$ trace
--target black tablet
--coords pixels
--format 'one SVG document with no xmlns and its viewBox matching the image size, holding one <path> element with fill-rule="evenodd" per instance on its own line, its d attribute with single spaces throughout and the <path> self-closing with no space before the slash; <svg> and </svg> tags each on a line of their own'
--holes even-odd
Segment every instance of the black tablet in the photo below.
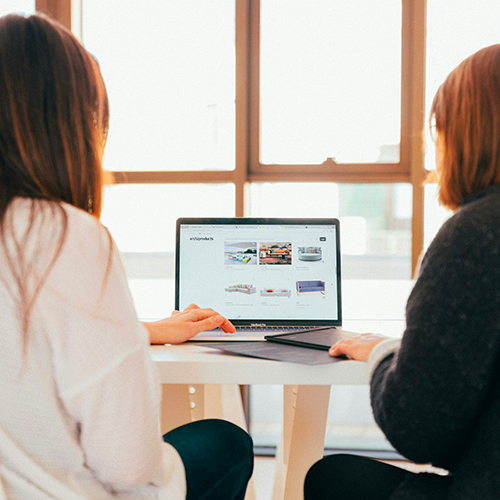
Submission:
<svg viewBox="0 0 500 500">
<path fill-rule="evenodd" d="M 312 330 L 306 331 L 283 334 L 269 335 L 265 336 L 265 339 L 270 342 L 281 343 L 322 350 L 327 350 L 338 341 L 353 335 L 353 333 L 344 331 L 340 329 L 332 327 Z"/>
</svg>

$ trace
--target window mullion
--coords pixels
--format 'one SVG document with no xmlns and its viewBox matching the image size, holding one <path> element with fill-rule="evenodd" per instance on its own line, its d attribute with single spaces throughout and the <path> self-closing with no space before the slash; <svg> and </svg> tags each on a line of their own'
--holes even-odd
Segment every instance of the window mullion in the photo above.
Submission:
<svg viewBox="0 0 500 500">
<path fill-rule="evenodd" d="M 35 0 L 35 8 L 37 12 L 41 12 L 56 20 L 61 24 L 67 28 L 71 30 L 71 6 L 72 0 Z"/>
<path fill-rule="evenodd" d="M 403 41 L 403 87 L 407 89 L 408 100 L 405 104 L 407 118 L 402 126 L 402 143 L 408 144 L 407 151 L 413 189 L 412 244 L 412 275 L 415 274 L 420 255 L 423 249 L 424 217 L 424 190 L 423 185 L 425 178 L 424 156 L 425 150 L 425 60 L 426 40 L 426 0 L 405 0 L 403 4 L 403 31 L 405 35 Z"/>
<path fill-rule="evenodd" d="M 236 62 L 235 114 L 236 118 L 235 131 L 235 169 L 234 173 L 235 195 L 235 216 L 245 216 L 245 186 L 248 181 L 249 161 L 249 134 L 252 129 L 249 119 L 249 100 L 250 94 L 249 89 L 251 72 L 250 68 L 251 18 L 251 0 L 235 0 L 235 28 Z"/>
</svg>

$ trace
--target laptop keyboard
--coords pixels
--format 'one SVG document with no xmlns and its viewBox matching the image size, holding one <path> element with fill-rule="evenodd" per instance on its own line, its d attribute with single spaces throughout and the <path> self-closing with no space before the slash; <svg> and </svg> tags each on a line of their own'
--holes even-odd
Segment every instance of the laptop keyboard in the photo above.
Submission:
<svg viewBox="0 0 500 500">
<path fill-rule="evenodd" d="M 291 333 L 306 330 L 309 328 L 302 326 L 303 327 L 295 326 L 267 326 L 263 327 L 253 326 L 235 326 L 236 333 L 242 333 L 263 332 L 267 332 L 271 334 L 284 333 Z"/>
</svg>

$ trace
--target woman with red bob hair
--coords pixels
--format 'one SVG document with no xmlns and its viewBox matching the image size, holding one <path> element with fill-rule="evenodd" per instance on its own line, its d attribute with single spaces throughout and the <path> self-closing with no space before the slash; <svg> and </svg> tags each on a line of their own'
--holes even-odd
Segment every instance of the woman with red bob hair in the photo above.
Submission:
<svg viewBox="0 0 500 500">
<path fill-rule="evenodd" d="M 436 94 L 432 105 L 431 122 L 436 134 L 436 173 L 441 204 L 455 211 L 433 240 L 422 261 L 418 278 L 408 300 L 406 311 L 406 328 L 402 339 L 390 339 L 376 334 L 366 334 L 341 341 L 330 348 L 330 354 L 368 362 L 372 409 L 378 424 L 397 451 L 414 462 L 435 465 L 441 472 L 416 474 L 368 458 L 346 455 L 333 455 L 323 458 L 310 469 L 305 482 L 305 500 L 387 500 L 445 500 L 498 499 L 500 490 L 500 44 L 481 49 L 466 59 L 449 75 Z"/>
<path fill-rule="evenodd" d="M 182 426 L 161 437 L 159 429 L 160 385 L 148 350 L 149 343 L 181 343 L 203 330 L 215 328 L 234 331 L 231 323 L 214 311 L 193 306 L 157 323 L 139 323 L 117 249 L 107 230 L 98 221 L 102 206 L 103 175 L 102 160 L 108 127 L 108 98 L 97 62 L 69 31 L 42 15 L 0 17 L 0 469 L 0 498 L 19 500 L 217 499 L 243 500 L 253 466 L 252 440 L 242 429 L 222 420 L 205 420 Z"/>
</svg>

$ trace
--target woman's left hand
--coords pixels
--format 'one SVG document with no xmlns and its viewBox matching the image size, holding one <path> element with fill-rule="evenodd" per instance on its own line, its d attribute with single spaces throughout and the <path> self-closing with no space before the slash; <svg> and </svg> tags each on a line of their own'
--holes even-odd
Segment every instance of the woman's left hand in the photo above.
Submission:
<svg viewBox="0 0 500 500">
<path fill-rule="evenodd" d="M 388 338 L 379 334 L 367 333 L 341 340 L 332 346 L 329 350 L 330 356 L 335 357 L 344 355 L 351 359 L 361 361 L 367 361 L 372 350 L 377 344 Z"/>
</svg>

